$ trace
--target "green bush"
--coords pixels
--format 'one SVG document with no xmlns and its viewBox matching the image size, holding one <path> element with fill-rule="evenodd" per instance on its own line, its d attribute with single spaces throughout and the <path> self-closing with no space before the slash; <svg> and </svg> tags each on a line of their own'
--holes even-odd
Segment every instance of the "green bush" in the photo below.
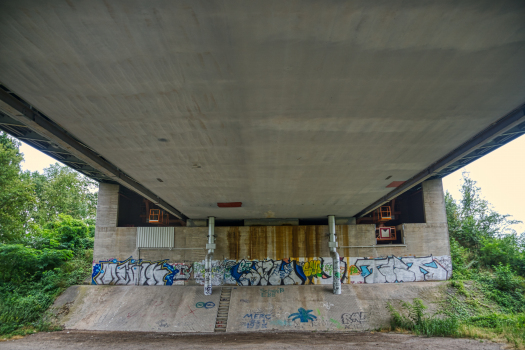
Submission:
<svg viewBox="0 0 525 350">
<path fill-rule="evenodd" d="M 49 330 L 51 326 L 42 320 L 45 312 L 62 290 L 72 285 L 80 283 L 89 276 L 91 270 L 93 239 L 90 235 L 90 231 L 87 225 L 81 221 L 70 217 L 61 215 L 57 221 L 50 223 L 43 229 L 39 229 L 34 237 L 27 237 L 23 240 L 24 244 L 0 244 L 0 335 L 23 333 L 28 329 L 39 330 Z"/>
<path fill-rule="evenodd" d="M 46 224 L 40 234 L 41 238 L 38 243 L 43 246 L 50 247 L 56 249 L 68 249 L 73 251 L 77 251 L 85 249 L 91 249 L 93 246 L 94 238 L 90 237 L 90 231 L 87 225 L 81 220 L 74 219 L 70 216 L 60 214 L 58 220 L 50 223 Z"/>
<path fill-rule="evenodd" d="M 495 281 L 497 288 L 502 291 L 516 291 L 522 288 L 521 280 L 513 270 L 510 265 L 504 265 L 500 262 L 498 266 L 493 266 L 494 269 Z"/>
<path fill-rule="evenodd" d="M 45 312 L 52 304 L 61 291 L 72 285 L 79 284 L 91 274 L 91 269 L 92 249 L 78 254 L 64 262 L 58 267 L 53 269 L 49 269 L 33 275 L 33 278 L 25 280 L 11 279 L 10 281 L 0 280 L 0 334 L 6 335 L 11 334 L 23 333 L 23 329 L 27 328 L 35 330 L 49 330 L 53 327 L 42 320 Z"/>
<path fill-rule="evenodd" d="M 503 265 L 510 265 L 513 271 L 515 271 L 518 275 L 525 276 L 525 250 L 524 235 L 511 234 L 489 239 L 483 239 L 479 251 L 479 258 L 482 265 L 486 267 L 489 267 L 502 264 Z"/>
<path fill-rule="evenodd" d="M 55 250 L 46 248 L 42 250 L 26 247 L 20 244 L 0 244 L 0 281 L 5 282 L 11 282 L 20 283 L 24 281 L 30 281 L 41 276 L 43 272 L 53 269 L 60 266 L 66 261 L 72 258 L 73 254 L 71 250 Z"/>
<path fill-rule="evenodd" d="M 455 336 L 458 334 L 459 322 L 455 317 L 443 317 L 441 318 L 436 315 L 432 317 L 428 316 L 425 312 L 426 307 L 421 300 L 416 298 L 413 303 L 403 302 L 401 304 L 402 311 L 400 312 L 395 309 L 389 302 L 387 306 L 391 315 L 391 329 L 402 329 L 409 330 L 418 335 L 433 336 Z"/>
</svg>

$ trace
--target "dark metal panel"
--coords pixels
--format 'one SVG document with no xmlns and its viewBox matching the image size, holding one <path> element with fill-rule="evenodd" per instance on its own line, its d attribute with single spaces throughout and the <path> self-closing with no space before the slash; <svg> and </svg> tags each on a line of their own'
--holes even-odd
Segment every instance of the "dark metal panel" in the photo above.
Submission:
<svg viewBox="0 0 525 350">
<path fill-rule="evenodd" d="M 0 113 L 0 125 L 4 125 L 17 126 L 25 127 L 25 124 L 22 123 L 2 113 Z"/>
</svg>

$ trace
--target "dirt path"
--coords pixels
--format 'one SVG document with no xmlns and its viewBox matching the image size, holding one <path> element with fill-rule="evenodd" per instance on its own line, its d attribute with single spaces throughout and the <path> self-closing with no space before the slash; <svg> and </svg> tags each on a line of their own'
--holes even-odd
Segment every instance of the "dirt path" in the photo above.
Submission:
<svg viewBox="0 0 525 350">
<path fill-rule="evenodd" d="M 0 342 L 0 349 L 4 350 L 69 349 L 79 350 L 92 349 L 109 350 L 183 349 L 250 349 L 254 348 L 265 349 L 315 349 L 319 350 L 340 349 L 386 349 L 390 350 L 433 349 L 503 349 L 503 345 L 489 342 L 469 339 L 437 338 L 426 338 L 403 334 L 362 332 L 354 333 L 259 332 L 218 334 L 187 334 L 91 331 L 70 331 L 43 333 L 27 336 L 22 339 Z"/>
</svg>

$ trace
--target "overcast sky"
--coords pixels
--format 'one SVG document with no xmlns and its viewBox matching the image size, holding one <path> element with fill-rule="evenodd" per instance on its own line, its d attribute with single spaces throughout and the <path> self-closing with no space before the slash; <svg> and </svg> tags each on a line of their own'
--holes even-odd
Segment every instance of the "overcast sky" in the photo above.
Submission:
<svg viewBox="0 0 525 350">
<path fill-rule="evenodd" d="M 461 183 L 463 171 L 468 171 L 472 179 L 478 182 L 478 186 L 482 188 L 482 194 L 494 207 L 499 213 L 512 215 L 514 219 L 525 222 L 525 135 L 517 139 L 444 178 L 444 189 L 449 191 L 456 200 L 460 198 L 459 190 Z M 21 150 L 26 158 L 21 167 L 25 170 L 42 172 L 44 168 L 57 161 L 22 142 Z M 519 232 L 525 231 L 525 224 L 514 227 Z"/>
</svg>

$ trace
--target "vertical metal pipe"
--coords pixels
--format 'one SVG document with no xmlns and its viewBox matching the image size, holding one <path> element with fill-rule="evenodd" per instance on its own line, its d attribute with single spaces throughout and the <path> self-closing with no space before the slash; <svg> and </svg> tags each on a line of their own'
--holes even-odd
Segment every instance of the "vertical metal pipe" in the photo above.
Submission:
<svg viewBox="0 0 525 350">
<path fill-rule="evenodd" d="M 330 240 L 331 242 L 335 242 L 335 216 L 331 215 L 327 217 L 329 218 L 328 219 L 329 226 Z M 331 250 L 332 252 L 332 249 Z"/>
<path fill-rule="evenodd" d="M 214 243 L 214 239 L 215 217 L 209 217 L 208 220 L 208 245 L 207 243 L 208 252 L 205 258 L 205 270 L 204 291 L 204 295 L 212 295 L 212 261 L 215 244 Z"/>
<path fill-rule="evenodd" d="M 215 221 L 215 217 L 209 217 L 208 220 L 208 229 L 209 227 L 208 236 L 208 243 L 213 244 L 214 242 L 214 235 Z M 213 253 L 213 248 L 212 251 Z"/>
<path fill-rule="evenodd" d="M 341 286 L 340 263 L 340 259 L 336 249 L 337 245 L 336 239 L 335 220 L 335 216 L 332 215 L 328 216 L 329 226 L 329 244 L 330 254 L 332 259 L 333 265 L 333 294 L 341 294 Z"/>
</svg>

